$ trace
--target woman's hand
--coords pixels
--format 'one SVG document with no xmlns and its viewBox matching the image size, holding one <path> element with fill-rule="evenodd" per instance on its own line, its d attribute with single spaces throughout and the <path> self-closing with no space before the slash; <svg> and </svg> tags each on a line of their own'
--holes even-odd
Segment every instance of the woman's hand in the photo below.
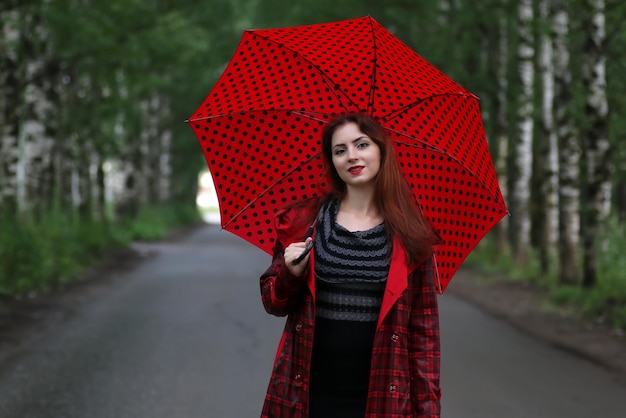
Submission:
<svg viewBox="0 0 626 418">
<path fill-rule="evenodd" d="M 284 257 L 285 263 L 291 274 L 297 277 L 302 275 L 308 266 L 310 252 L 306 255 L 302 261 L 297 264 L 293 263 L 305 250 L 307 246 L 313 239 L 309 237 L 303 242 L 298 242 L 290 244 L 284 251 Z"/>
</svg>

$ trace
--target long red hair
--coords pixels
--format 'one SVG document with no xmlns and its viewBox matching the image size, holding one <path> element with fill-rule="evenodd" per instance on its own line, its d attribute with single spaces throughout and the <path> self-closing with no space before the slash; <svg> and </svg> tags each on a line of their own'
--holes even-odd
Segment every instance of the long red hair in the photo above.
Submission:
<svg viewBox="0 0 626 418">
<path fill-rule="evenodd" d="M 441 243 L 441 239 L 431 224 L 422 213 L 410 186 L 406 180 L 402 172 L 396 156 L 395 148 L 384 128 L 372 118 L 364 114 L 358 113 L 350 113 L 336 117 L 327 124 L 322 135 L 322 154 L 330 190 L 322 202 L 332 197 L 340 198 L 344 197 L 347 191 L 346 185 L 340 177 L 335 168 L 332 161 L 332 137 L 336 129 L 348 123 L 355 123 L 363 133 L 367 135 L 379 147 L 381 156 L 380 169 L 375 179 L 375 201 L 384 220 L 389 238 L 389 242 L 393 242 L 393 237 L 397 236 L 405 247 L 408 265 L 422 262 L 431 255 L 434 245 Z"/>
</svg>

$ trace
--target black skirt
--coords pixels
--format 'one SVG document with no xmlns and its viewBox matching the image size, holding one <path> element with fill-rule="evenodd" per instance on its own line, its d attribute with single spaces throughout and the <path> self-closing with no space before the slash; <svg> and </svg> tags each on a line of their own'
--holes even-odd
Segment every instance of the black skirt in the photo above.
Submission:
<svg viewBox="0 0 626 418">
<path fill-rule="evenodd" d="M 368 392 L 372 347 L 377 322 L 341 321 L 317 317 L 316 321 L 311 368 L 310 411 L 310 418 L 363 418 L 365 414 Z"/>
</svg>

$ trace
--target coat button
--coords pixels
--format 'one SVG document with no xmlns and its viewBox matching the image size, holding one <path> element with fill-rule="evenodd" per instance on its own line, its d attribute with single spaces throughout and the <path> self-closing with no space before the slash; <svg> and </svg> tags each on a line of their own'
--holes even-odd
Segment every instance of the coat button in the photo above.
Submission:
<svg viewBox="0 0 626 418">
<path fill-rule="evenodd" d="M 389 390 L 389 392 L 397 392 L 398 388 L 396 384 L 395 383 L 391 383 L 393 384 L 390 384 L 388 388 Z"/>
<path fill-rule="evenodd" d="M 391 340 L 395 343 L 399 341 L 399 335 L 396 333 L 395 333 L 391 336 Z"/>
<path fill-rule="evenodd" d="M 300 373 L 296 373 L 298 374 L 295 374 L 294 379 L 296 380 L 300 380 L 302 379 L 302 375 Z"/>
<path fill-rule="evenodd" d="M 295 327 L 295 331 L 298 332 L 300 332 L 302 330 L 302 326 L 303 326 L 301 322 L 298 322 Z"/>
</svg>

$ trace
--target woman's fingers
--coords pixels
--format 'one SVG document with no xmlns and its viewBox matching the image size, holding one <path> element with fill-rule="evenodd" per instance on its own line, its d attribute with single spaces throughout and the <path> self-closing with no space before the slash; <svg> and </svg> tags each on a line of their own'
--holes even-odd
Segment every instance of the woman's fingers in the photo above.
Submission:
<svg viewBox="0 0 626 418">
<path fill-rule="evenodd" d="M 302 242 L 298 242 L 290 244 L 284 251 L 284 255 L 285 263 L 293 275 L 299 276 L 303 273 L 306 268 L 308 264 L 309 254 L 307 253 L 303 259 L 299 263 L 294 263 L 303 253 L 307 248 L 308 244 L 312 242 L 312 238 L 307 238 L 307 240 Z"/>
</svg>

